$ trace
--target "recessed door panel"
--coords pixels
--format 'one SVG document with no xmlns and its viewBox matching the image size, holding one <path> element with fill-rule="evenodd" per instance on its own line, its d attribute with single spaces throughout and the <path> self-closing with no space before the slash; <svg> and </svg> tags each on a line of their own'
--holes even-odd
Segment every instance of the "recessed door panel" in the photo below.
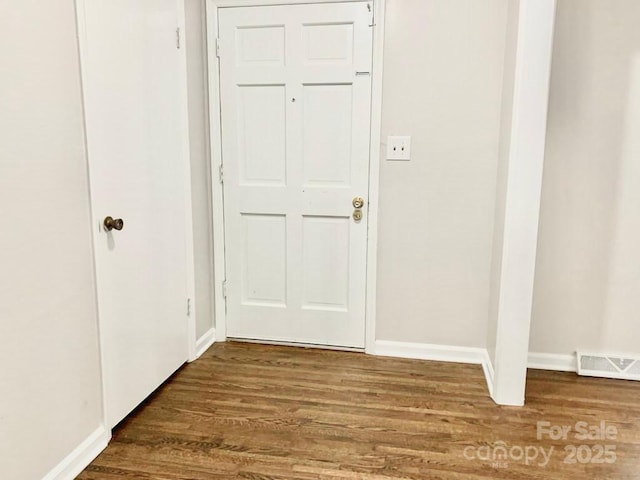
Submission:
<svg viewBox="0 0 640 480">
<path fill-rule="evenodd" d="M 238 155 L 240 171 L 240 182 L 244 185 L 285 185 L 286 178 L 285 85 L 247 85 L 238 87 L 238 107 L 239 119 L 237 131 L 238 135 Z"/>
<path fill-rule="evenodd" d="M 354 29 L 352 23 L 339 23 L 337 24 L 312 24 L 303 26 L 303 31 L 304 51 L 305 55 L 304 60 L 307 65 L 332 63 L 333 64 L 353 64 L 353 41 Z"/>
<path fill-rule="evenodd" d="M 251 26 L 239 27 L 236 32 L 237 38 L 237 66 L 255 66 L 282 65 L 285 57 L 285 40 L 284 35 L 285 29 L 283 25 L 267 26 Z"/>
<path fill-rule="evenodd" d="M 351 83 L 344 85 L 303 85 L 303 104 L 303 158 L 304 184 L 309 185 L 349 186 L 350 182 L 352 150 L 352 130 L 353 126 L 352 105 L 353 100 Z"/>
<path fill-rule="evenodd" d="M 287 261 L 286 240 L 286 215 L 243 214 L 244 229 L 243 241 L 245 250 L 242 256 L 244 261 L 242 288 L 243 305 L 282 307 L 286 307 L 286 265 Z"/>
<path fill-rule="evenodd" d="M 347 312 L 349 305 L 349 253 L 350 217 L 303 216 L 303 284 L 302 309 L 311 309 Z"/>
</svg>

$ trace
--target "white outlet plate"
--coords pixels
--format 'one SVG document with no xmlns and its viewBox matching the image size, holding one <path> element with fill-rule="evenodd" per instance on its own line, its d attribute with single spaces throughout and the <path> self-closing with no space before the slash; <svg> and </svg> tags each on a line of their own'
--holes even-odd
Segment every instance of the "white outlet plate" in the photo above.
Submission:
<svg viewBox="0 0 640 480">
<path fill-rule="evenodd" d="M 387 160 L 404 161 L 409 161 L 411 157 L 411 136 L 389 136 L 387 139 Z"/>
</svg>

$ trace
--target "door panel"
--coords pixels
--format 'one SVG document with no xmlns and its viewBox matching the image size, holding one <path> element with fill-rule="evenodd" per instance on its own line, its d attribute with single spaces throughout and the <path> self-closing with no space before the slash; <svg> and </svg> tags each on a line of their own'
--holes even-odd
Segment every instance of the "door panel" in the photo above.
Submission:
<svg viewBox="0 0 640 480">
<path fill-rule="evenodd" d="M 286 235 L 286 215 L 274 215 L 252 214 L 244 213 L 242 217 L 244 222 L 244 231 L 243 238 L 244 248 L 243 257 L 244 263 L 241 275 L 242 279 L 241 283 L 242 301 L 244 305 L 279 307 L 286 308 L 287 304 L 286 291 L 287 280 Z"/>
<path fill-rule="evenodd" d="M 177 4 L 175 0 L 87 0 L 79 3 L 84 24 L 83 47 L 83 70 L 92 202 L 95 223 L 99 223 L 108 215 L 125 220 L 122 231 L 100 229 L 95 232 L 96 263 L 107 421 L 109 427 L 116 424 L 177 369 L 187 358 L 185 203 L 185 161 L 182 154 L 183 141 L 179 119 L 183 113 L 180 60 L 176 46 Z"/>
<path fill-rule="evenodd" d="M 304 215 L 303 220 L 303 236 L 302 240 L 303 250 L 303 282 L 302 309 L 309 309 L 348 312 L 349 308 L 349 247 L 350 225 L 351 219 L 347 217 L 312 216 Z"/>
<path fill-rule="evenodd" d="M 354 197 L 367 198 L 368 188 L 372 38 L 370 5 L 365 2 L 232 8 L 219 10 L 223 161 L 224 165 L 225 237 L 227 280 L 227 325 L 229 337 L 363 348 L 364 342 L 367 234 L 366 201 L 361 221 L 352 219 Z"/>
<path fill-rule="evenodd" d="M 352 129 L 354 119 L 352 115 L 352 85 L 304 85 L 303 90 L 303 100 L 304 104 L 303 117 L 303 186 L 318 187 L 351 186 Z"/>
<path fill-rule="evenodd" d="M 242 86 L 238 90 L 239 125 L 238 152 L 240 184 L 244 186 L 255 185 L 286 185 L 286 152 L 285 89 L 284 85 L 267 85 L 265 86 Z"/>
<path fill-rule="evenodd" d="M 323 64 L 332 65 L 345 64 L 350 66 L 353 62 L 353 23 L 339 23 L 319 24 L 303 24 L 304 60 L 305 65 Z"/>
</svg>

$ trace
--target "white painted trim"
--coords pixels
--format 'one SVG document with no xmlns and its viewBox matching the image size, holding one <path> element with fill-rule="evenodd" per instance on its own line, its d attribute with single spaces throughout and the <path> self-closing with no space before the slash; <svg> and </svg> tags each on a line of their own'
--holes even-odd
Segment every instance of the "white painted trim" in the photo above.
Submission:
<svg viewBox="0 0 640 480">
<path fill-rule="evenodd" d="M 197 359 L 209 349 L 216 341 L 215 328 L 211 328 L 206 332 L 197 340 L 195 348 L 196 348 L 196 352 L 194 357 L 188 361 L 191 362 Z"/>
<path fill-rule="evenodd" d="M 111 437 L 111 432 L 102 425 L 93 432 L 57 465 L 44 476 L 42 480 L 72 480 L 84 470 L 107 446 Z"/>
<path fill-rule="evenodd" d="M 188 87 L 187 54 L 186 28 L 184 0 L 176 0 L 178 20 L 177 26 L 180 30 L 180 48 L 178 52 L 182 73 L 180 80 L 181 88 L 180 96 L 182 114 L 180 120 L 180 131 L 182 138 L 182 161 L 185 166 L 184 192 L 185 198 L 185 222 L 186 232 L 185 241 L 187 269 L 186 276 L 186 283 L 187 297 L 190 301 L 190 313 L 187 318 L 188 325 L 187 342 L 188 361 L 197 358 L 196 335 L 196 327 L 197 321 L 195 280 L 196 274 L 195 264 L 193 210 L 191 176 L 191 158 L 189 134 Z M 186 306 L 187 299 L 185 299 L 185 310 Z"/>
<path fill-rule="evenodd" d="M 379 207 L 380 160 L 382 117 L 383 74 L 384 70 L 384 45 L 386 0 L 376 0 L 374 4 L 373 60 L 372 64 L 370 150 L 368 221 L 367 267 L 366 290 L 365 329 L 365 352 L 370 353 L 375 350 L 376 334 L 377 292 L 378 227 Z"/>
<path fill-rule="evenodd" d="M 493 384 L 494 371 L 487 350 L 481 348 L 402 342 L 376 340 L 372 355 L 448 362 L 478 364 L 482 365 L 488 384 Z M 551 354 L 530 352 L 528 356 L 528 368 L 552 371 L 577 372 L 577 366 L 576 355 Z"/>
<path fill-rule="evenodd" d="M 268 340 L 260 339 L 258 340 L 242 338 L 227 338 L 232 341 L 239 343 L 247 343 L 265 345 L 283 346 L 290 347 L 310 349 L 317 349 L 337 351 L 362 353 L 364 352 L 362 348 L 345 347 L 340 346 L 322 345 L 303 343 L 283 341 Z"/>
<path fill-rule="evenodd" d="M 207 26 L 206 1 L 202 1 L 200 16 L 200 28 L 203 33 L 200 39 L 202 43 L 201 59 L 203 70 L 203 99 L 205 107 L 204 118 L 205 123 L 203 131 L 205 134 L 210 131 L 209 107 L 210 103 L 208 86 L 209 82 L 207 36 Z M 212 308 L 208 319 L 208 323 L 215 332 L 215 310 L 216 306 L 215 299 L 216 278 L 214 270 L 214 240 L 213 223 L 209 221 L 208 232 L 209 249 L 208 254 L 210 261 L 208 272 L 209 273 L 210 289 L 214 295 L 211 306 Z M 213 219 L 212 191 L 213 185 L 212 178 L 211 149 L 210 136 L 207 136 L 204 143 L 206 168 L 208 179 L 208 191 L 209 195 L 207 205 L 207 217 L 209 220 Z"/>
<path fill-rule="evenodd" d="M 493 379 L 494 373 L 487 349 L 482 348 L 416 343 L 379 340 L 375 340 L 374 347 L 369 353 L 380 356 L 425 360 L 443 362 L 448 362 L 481 365 L 483 370 L 489 392 L 491 396 L 493 389 Z"/>
<path fill-rule="evenodd" d="M 222 154 L 220 98 L 219 81 L 220 76 L 219 61 L 215 55 L 218 32 L 218 5 L 216 1 L 206 0 L 206 7 L 207 59 L 206 63 L 208 72 L 209 123 L 209 136 L 211 169 L 213 244 L 214 288 L 214 327 L 216 331 L 216 340 L 221 342 L 226 341 L 226 302 L 223 289 L 223 283 L 226 277 L 225 256 L 224 207 L 223 185 L 219 182 L 219 170 L 222 165 Z"/>
<path fill-rule="evenodd" d="M 485 350 L 485 357 L 483 361 L 482 366 L 485 377 L 486 382 L 490 397 L 493 396 L 494 386 L 494 372 L 493 365 L 491 359 L 487 350 Z"/>
<path fill-rule="evenodd" d="M 528 355 L 528 369 L 534 369 L 567 372 L 577 372 L 577 358 L 575 354 L 571 355 L 567 354 L 558 354 L 538 353 L 530 352 Z"/>
<path fill-rule="evenodd" d="M 473 364 L 480 364 L 482 368 L 490 395 L 493 395 L 494 381 L 494 369 L 488 351 L 482 348 L 402 342 L 392 341 L 376 340 L 372 351 L 367 353 L 380 356 L 415 359 L 434 361 Z M 528 368 L 552 371 L 571 372 L 577 372 L 577 360 L 575 354 L 571 355 L 538 353 L 531 352 L 528 356 Z"/>
<path fill-rule="evenodd" d="M 229 7 L 331 3 L 336 3 L 336 0 L 206 0 L 207 36 L 207 51 L 212 53 L 207 54 L 209 110 L 209 133 L 210 139 L 214 261 L 214 299 L 215 303 L 214 324 L 216 331 L 216 341 L 226 341 L 226 308 L 222 282 L 226 279 L 225 257 L 224 204 L 223 186 L 219 181 L 219 169 L 222 165 L 221 122 L 219 76 L 219 60 L 215 55 L 218 32 L 218 9 Z M 385 8 L 386 0 L 371 0 L 374 5 L 374 26 L 372 77 L 371 122 L 367 257 L 365 331 L 365 351 L 371 354 L 375 347 L 376 303 L 378 202 L 379 188 L 381 128 Z M 346 2 L 363 2 L 368 0 L 339 0 Z"/>
<path fill-rule="evenodd" d="M 281 5 L 307 4 L 330 3 L 364 2 L 369 0 L 215 0 L 211 1 L 215 6 L 215 8 L 240 7 L 262 6 Z"/>
<path fill-rule="evenodd" d="M 524 406 L 530 328 L 537 243 L 540 200 L 546 136 L 548 99 L 556 0 L 521 0 L 518 15 L 513 99 L 504 220 L 502 260 L 501 264 L 497 322 L 494 387 L 492 397 L 499 405 Z"/>
<path fill-rule="evenodd" d="M 474 364 L 482 365 L 487 357 L 487 353 L 485 349 L 479 348 L 445 345 L 416 343 L 392 341 L 376 340 L 375 343 L 374 355 L 435 361 Z"/>
</svg>

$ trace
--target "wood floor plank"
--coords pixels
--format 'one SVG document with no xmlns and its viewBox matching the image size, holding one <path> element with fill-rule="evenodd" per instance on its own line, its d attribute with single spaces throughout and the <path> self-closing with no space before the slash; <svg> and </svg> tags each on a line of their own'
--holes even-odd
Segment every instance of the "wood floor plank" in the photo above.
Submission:
<svg viewBox="0 0 640 480">
<path fill-rule="evenodd" d="M 249 344 L 229 343 L 214 345 L 201 359 L 184 367 L 114 430 L 114 437 L 108 448 L 77 478 L 84 480 L 136 479 L 173 480 L 244 479 L 255 480 L 407 480 L 440 479 L 445 480 L 640 479 L 640 383 L 580 377 L 566 373 L 529 371 L 526 407 L 520 408 L 496 406 L 489 398 L 480 366 L 375 357 L 354 353 Z M 603 421 L 617 428 L 616 440 L 576 440 L 573 433 L 566 439 L 537 438 L 537 424 L 541 420 L 557 426 L 573 426 L 580 420 L 593 427 Z M 565 463 L 567 448 L 583 446 L 581 461 L 605 444 L 615 447 L 615 463 Z M 538 456 L 534 459 L 518 458 L 519 449 Z M 511 456 L 492 458 L 505 445 Z M 541 448 L 550 455 L 547 463 L 542 465 Z"/>
</svg>

